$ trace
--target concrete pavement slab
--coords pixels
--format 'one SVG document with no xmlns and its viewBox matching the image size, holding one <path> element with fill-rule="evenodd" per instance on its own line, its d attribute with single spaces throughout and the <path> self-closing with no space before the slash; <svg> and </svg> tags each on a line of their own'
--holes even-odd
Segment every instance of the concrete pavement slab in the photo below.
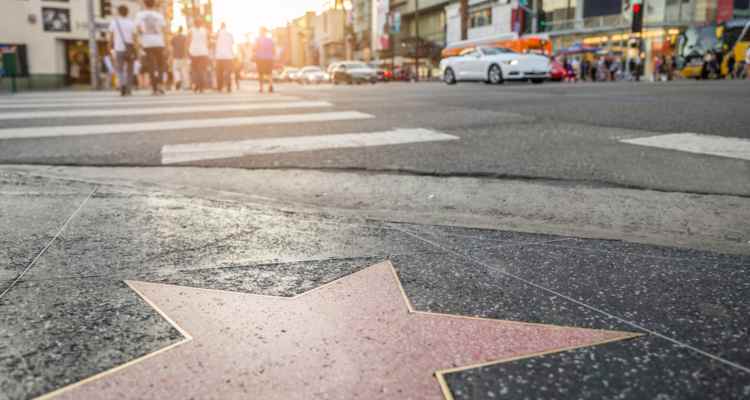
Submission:
<svg viewBox="0 0 750 400">
<path fill-rule="evenodd" d="M 65 222 L 79 207 L 95 186 L 79 182 L 37 177 L 0 171 L 0 280 L 12 280 L 25 269 L 58 232 Z M 0 282 L 0 293 L 4 287 Z"/>
<path fill-rule="evenodd" d="M 551 245 L 531 245 L 533 246 L 476 247 L 463 250 L 465 254 L 505 273 L 532 282 L 555 293 L 571 298 L 648 330 L 671 338 L 750 370 L 750 351 L 748 347 L 750 319 L 750 265 L 737 260 L 731 264 L 686 257 L 666 258 L 616 252 L 595 252 Z"/>
<path fill-rule="evenodd" d="M 377 263 L 383 261 L 383 257 L 355 257 L 314 260 L 284 263 L 258 264 L 239 266 L 190 270 L 185 270 L 173 273 L 163 274 L 156 273 L 142 278 L 144 281 L 192 287 L 222 290 L 245 293 L 287 297 L 298 295 Z"/>
<path fill-rule="evenodd" d="M 406 293 L 409 297 L 417 310 L 432 312 L 476 316 L 498 319 L 597 329 L 624 330 L 633 329 L 619 321 L 612 319 L 557 296 L 552 296 L 532 286 L 508 277 L 495 270 L 449 253 L 437 252 L 395 256 L 391 259 L 398 270 Z"/>
<path fill-rule="evenodd" d="M 617 399 L 702 400 L 739 400 L 750 398 L 750 374 L 700 356 L 690 351 L 658 338 L 647 336 L 624 342 L 615 342 L 598 346 L 494 365 L 447 375 L 446 380 L 452 388 L 455 400 L 506 398 L 531 399 L 577 399 L 584 400 Z"/>
<path fill-rule="evenodd" d="M 166 346 L 181 338 L 178 332 L 121 281 L 104 279 L 80 279 L 25 281 L 16 285 L 11 292 L 0 300 L 0 399 L 29 399 L 113 367 Z"/>
<path fill-rule="evenodd" d="M 428 246 L 401 233 L 378 226 L 347 222 L 337 218 L 311 216 L 249 207 L 233 202 L 212 201 L 159 192 L 124 189 L 102 188 L 66 231 L 65 235 L 51 246 L 36 268 L 29 272 L 28 279 L 94 276 L 119 276 L 126 280 L 152 274 L 273 262 L 291 262 L 329 258 L 368 256 L 386 257 L 390 254 L 400 254 L 428 249 Z"/>
</svg>

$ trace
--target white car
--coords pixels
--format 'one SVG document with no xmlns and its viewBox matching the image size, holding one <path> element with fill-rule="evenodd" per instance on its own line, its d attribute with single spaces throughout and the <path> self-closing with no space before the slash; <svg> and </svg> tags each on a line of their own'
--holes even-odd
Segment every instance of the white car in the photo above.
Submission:
<svg viewBox="0 0 750 400">
<path fill-rule="evenodd" d="M 334 84 L 345 83 L 351 84 L 356 83 L 376 83 L 378 78 L 377 71 L 362 62 L 356 61 L 344 61 L 337 64 L 333 70 L 331 75 L 331 79 Z"/>
<path fill-rule="evenodd" d="M 297 76 L 298 81 L 303 84 L 319 84 L 326 81 L 326 75 L 324 71 L 319 67 L 315 66 L 306 66 L 300 70 Z"/>
<path fill-rule="evenodd" d="M 551 64 L 549 58 L 540 55 L 530 54 L 521 54 L 505 48 L 485 47 L 480 47 L 465 49 L 459 56 L 447 58 L 441 61 L 441 66 L 444 82 L 450 85 L 460 81 L 483 81 L 493 84 L 500 84 L 507 80 L 529 80 L 534 83 L 541 83 L 550 78 Z"/>
</svg>

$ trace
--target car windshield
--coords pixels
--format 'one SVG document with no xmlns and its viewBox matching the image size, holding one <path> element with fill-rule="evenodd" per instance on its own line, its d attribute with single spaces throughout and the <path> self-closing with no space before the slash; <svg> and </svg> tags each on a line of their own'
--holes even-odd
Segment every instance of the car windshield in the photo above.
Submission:
<svg viewBox="0 0 750 400">
<path fill-rule="evenodd" d="M 345 65 L 347 69 L 352 69 L 367 68 L 367 66 L 363 63 L 347 63 L 343 65 Z"/>
<path fill-rule="evenodd" d="M 496 55 L 514 53 L 516 52 L 506 48 L 498 48 L 486 47 L 481 49 L 484 54 L 487 55 Z"/>
</svg>

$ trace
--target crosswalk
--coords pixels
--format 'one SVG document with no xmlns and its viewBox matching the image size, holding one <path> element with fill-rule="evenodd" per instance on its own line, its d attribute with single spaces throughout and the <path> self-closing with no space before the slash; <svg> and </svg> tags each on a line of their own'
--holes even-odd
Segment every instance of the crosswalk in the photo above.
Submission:
<svg viewBox="0 0 750 400">
<path fill-rule="evenodd" d="M 107 135 L 144 134 L 165 138 L 159 150 L 161 164 L 170 164 L 251 156 L 324 150 L 393 146 L 421 143 L 457 141 L 459 137 L 423 128 L 377 130 L 362 128 L 360 132 L 353 132 L 337 127 L 336 123 L 375 120 L 376 116 L 359 110 L 342 109 L 327 101 L 310 100 L 288 95 L 264 95 L 248 92 L 236 92 L 232 94 L 214 94 L 170 93 L 166 96 L 151 96 L 143 94 L 122 98 L 111 92 L 60 92 L 54 93 L 34 93 L 0 98 L 0 140 L 79 137 L 85 139 L 89 137 L 103 138 Z M 215 141 L 210 133 L 225 128 L 234 128 L 233 140 Z M 300 132 L 300 126 L 316 128 L 306 132 Z M 264 134 L 258 136 L 256 128 L 264 128 Z M 101 142 L 94 148 L 102 149 Z M 238 130 L 242 137 L 237 140 Z"/>
<path fill-rule="evenodd" d="M 621 140 L 621 142 L 634 145 L 680 151 L 689 153 L 709 155 L 735 159 L 750 160 L 750 139 L 722 137 L 690 133 L 679 133 L 677 134 L 668 134 Z"/>
</svg>

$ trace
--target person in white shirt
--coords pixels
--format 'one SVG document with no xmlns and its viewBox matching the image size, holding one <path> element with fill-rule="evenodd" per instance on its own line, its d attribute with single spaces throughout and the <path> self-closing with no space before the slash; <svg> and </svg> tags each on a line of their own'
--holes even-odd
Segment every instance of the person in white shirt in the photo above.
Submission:
<svg viewBox="0 0 750 400">
<path fill-rule="evenodd" d="M 202 93 L 204 90 L 208 81 L 207 72 L 209 60 L 208 37 L 208 33 L 206 29 L 203 25 L 203 20 L 200 18 L 196 18 L 188 36 L 188 40 L 189 44 L 188 49 L 191 62 L 191 80 L 193 84 L 193 89 L 195 93 Z"/>
<path fill-rule="evenodd" d="M 165 35 L 164 29 L 166 25 L 163 15 L 155 10 L 155 0 L 144 0 L 145 10 L 139 12 L 136 17 L 136 22 L 140 35 L 140 41 L 146 55 L 146 62 L 150 78 L 153 94 L 164 94 L 161 85 L 162 79 L 166 72 Z"/>
<path fill-rule="evenodd" d="M 231 92 L 232 85 L 231 74 L 233 69 L 234 49 L 234 39 L 231 33 L 227 31 L 225 23 L 222 23 L 220 29 L 216 34 L 215 51 L 216 69 L 217 89 L 220 93 L 226 85 L 227 93 Z"/>
<path fill-rule="evenodd" d="M 136 58 L 134 38 L 136 30 L 136 26 L 134 22 L 128 18 L 129 11 L 126 6 L 122 5 L 117 8 L 118 14 L 111 22 L 109 28 L 109 42 L 115 53 L 115 68 L 121 95 L 126 96 L 131 94 L 131 87 L 134 77 L 134 62 Z"/>
</svg>

